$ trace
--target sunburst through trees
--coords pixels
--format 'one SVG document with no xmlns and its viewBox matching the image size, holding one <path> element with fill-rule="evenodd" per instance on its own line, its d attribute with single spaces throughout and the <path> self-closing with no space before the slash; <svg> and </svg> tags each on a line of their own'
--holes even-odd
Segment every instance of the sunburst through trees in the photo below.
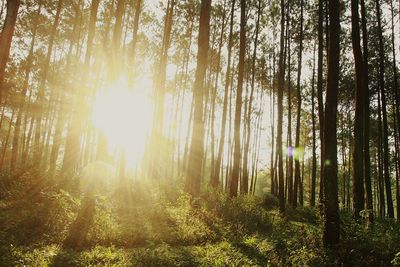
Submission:
<svg viewBox="0 0 400 267">
<path fill-rule="evenodd" d="M 339 244 L 339 210 L 350 210 L 357 221 L 366 215 L 368 225 L 374 224 L 374 218 L 399 218 L 400 208 L 399 178 L 400 174 L 400 122 L 398 82 L 398 3 L 393 1 L 365 0 L 338 1 L 246 0 L 162 0 L 55 0 L 2 0 L 0 10 L 1 33 L 0 43 L 0 167 L 3 172 L 18 176 L 33 171 L 70 183 L 90 180 L 93 185 L 102 180 L 113 180 L 120 195 L 129 199 L 137 182 L 143 181 L 173 187 L 174 192 L 184 191 L 197 201 L 206 192 L 223 192 L 233 199 L 241 195 L 263 195 L 271 193 L 279 200 L 279 212 L 285 217 L 287 207 L 318 206 L 324 219 L 323 241 L 328 248 Z M 94 193 L 85 186 L 85 204 L 94 209 Z"/>
</svg>

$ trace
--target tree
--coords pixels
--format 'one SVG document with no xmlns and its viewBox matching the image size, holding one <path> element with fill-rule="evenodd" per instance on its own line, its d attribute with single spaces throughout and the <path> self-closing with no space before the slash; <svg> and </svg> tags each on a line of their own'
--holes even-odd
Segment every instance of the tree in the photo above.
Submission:
<svg viewBox="0 0 400 267">
<path fill-rule="evenodd" d="M 131 62 L 132 66 L 135 66 L 136 62 L 136 51 L 138 35 L 139 23 L 139 21 L 142 9 L 142 1 L 144 0 L 136 0 L 135 10 L 134 21 L 132 39 L 133 37 L 132 44 L 132 57 Z M 135 74 L 136 73 L 132 74 L 135 75 Z"/>
<path fill-rule="evenodd" d="M 360 40 L 359 15 L 359 4 L 358 0 L 352 0 L 351 5 L 352 37 L 352 41 L 355 65 L 356 95 L 356 105 L 354 129 L 354 138 L 353 171 L 354 171 L 353 178 L 353 210 L 355 219 L 360 217 L 360 213 L 364 208 L 364 173 L 363 154 L 364 146 L 363 148 L 364 138 L 363 111 L 365 86 L 364 77 L 365 77 L 363 57 L 361 49 Z"/>
<path fill-rule="evenodd" d="M 209 48 L 210 22 L 211 0 L 201 0 L 201 6 L 199 28 L 197 62 L 194 86 L 193 90 L 194 104 L 194 117 L 191 143 L 190 148 L 188 164 L 188 169 L 185 187 L 186 191 L 195 197 L 198 197 L 200 193 L 202 166 L 203 153 L 204 149 L 204 131 L 203 112 L 204 82 L 207 65 L 208 50 Z"/>
<path fill-rule="evenodd" d="M 74 92 L 73 96 L 72 111 L 72 117 L 69 123 L 68 127 L 68 131 L 66 140 L 64 157 L 63 162 L 63 166 L 62 168 L 64 172 L 75 170 L 79 161 L 79 150 L 82 127 L 79 114 L 79 108 L 82 104 L 82 94 L 77 94 L 80 92 Z M 81 78 L 82 80 L 82 84 L 86 84 L 90 67 L 90 62 L 92 54 L 93 43 L 95 35 L 97 16 L 99 5 L 100 0 L 92 0 L 90 9 L 90 13 L 89 28 L 86 49 L 84 65 L 85 67 L 84 72 Z"/>
<path fill-rule="evenodd" d="M 378 30 L 379 46 L 379 78 L 378 76 L 379 84 L 379 88 L 381 96 L 382 107 L 383 129 L 383 155 L 384 177 L 386 193 L 387 210 L 389 218 L 394 218 L 394 211 L 392 195 L 391 186 L 389 154 L 388 133 L 387 109 L 387 105 L 385 89 L 385 77 L 384 79 L 385 71 L 385 58 L 383 41 L 381 19 L 381 9 L 379 0 L 375 0 L 375 4 L 377 17 Z"/>
<path fill-rule="evenodd" d="M 323 17 L 324 15 L 323 10 L 323 6 L 324 0 L 318 0 L 318 24 L 317 28 L 318 34 L 318 51 L 317 74 L 317 92 L 318 112 L 319 122 L 320 132 L 319 130 L 320 136 L 320 154 L 321 152 L 320 159 L 320 177 L 319 200 L 320 205 L 323 201 L 323 195 L 324 191 L 323 188 L 324 184 L 323 173 L 324 164 L 323 159 L 323 150 L 324 140 L 323 136 L 324 130 L 324 119 L 323 96 L 323 49 L 324 44 L 323 35 Z"/>
<path fill-rule="evenodd" d="M 158 64 L 155 77 L 154 83 L 156 99 L 156 104 L 154 108 L 154 112 L 155 116 L 153 123 L 151 150 L 152 156 L 152 160 L 150 168 L 150 175 L 155 178 L 160 178 L 160 174 L 162 173 L 160 169 L 160 162 L 161 158 L 157 151 L 160 148 L 161 144 L 159 141 L 163 138 L 164 112 L 165 90 L 166 76 L 166 72 L 168 60 L 168 53 L 170 45 L 171 33 L 172 29 L 173 17 L 175 5 L 175 0 L 169 0 L 168 3 L 165 18 L 165 22 L 162 41 L 161 48 L 159 52 Z"/>
<path fill-rule="evenodd" d="M 52 55 L 57 29 L 59 24 L 64 0 L 58 0 L 56 12 L 53 24 L 51 29 L 47 51 L 45 60 L 41 75 L 37 98 L 35 103 L 36 107 L 36 125 L 34 137 L 34 157 L 37 161 L 37 165 L 40 167 L 42 155 L 41 141 L 42 133 L 42 120 L 44 116 L 44 104 L 46 103 L 45 98 L 45 93 L 49 70 L 51 57 Z"/>
<path fill-rule="evenodd" d="M 248 157 L 250 144 L 251 128 L 251 124 L 252 104 L 254 96 L 255 79 L 256 69 L 256 58 L 258 41 L 259 33 L 259 28 L 261 13 L 262 12 L 261 7 L 261 0 L 259 0 L 258 3 L 257 15 L 257 19 L 255 27 L 255 31 L 254 46 L 251 67 L 252 65 L 251 82 L 251 89 L 249 99 L 248 110 L 246 116 L 246 134 L 244 142 L 243 161 L 243 169 L 241 187 L 241 193 L 248 193 L 248 180 L 249 176 L 248 163 Z"/>
<path fill-rule="evenodd" d="M 340 225 L 339 220 L 338 193 L 337 162 L 337 104 L 338 92 L 339 70 L 340 44 L 340 5 L 339 0 L 329 0 L 329 35 L 328 58 L 327 86 L 325 112 L 324 117 L 324 133 L 323 154 L 324 170 L 323 174 L 324 186 L 324 217 L 323 242 L 326 247 L 331 247 L 336 246 L 339 242 Z"/>
<path fill-rule="evenodd" d="M 316 160 L 316 124 L 315 103 L 315 49 L 316 45 L 314 43 L 313 60 L 312 78 L 311 85 L 311 91 L 312 89 L 311 95 L 312 123 L 312 166 L 311 187 L 310 202 L 310 206 L 313 207 L 315 206 L 316 183 L 316 169 L 317 165 Z"/>
<path fill-rule="evenodd" d="M 29 81 L 30 77 L 33 60 L 35 43 L 36 43 L 36 37 L 38 25 L 38 22 L 42 7 L 42 0 L 40 0 L 37 11 L 33 20 L 32 37 L 28 56 L 27 57 L 27 62 L 25 70 L 25 74 L 22 91 L 21 92 L 21 102 L 18 109 L 18 113 L 15 125 L 15 129 L 13 139 L 12 151 L 11 160 L 11 165 L 10 167 L 11 171 L 14 171 L 17 165 L 18 155 L 19 150 L 20 138 L 22 119 L 23 114 L 27 111 L 25 110 L 26 104 L 26 97 L 29 85 Z"/>
<path fill-rule="evenodd" d="M 284 186 L 284 176 L 282 139 L 283 109 L 283 97 L 285 69 L 284 56 L 284 42 L 285 20 L 285 9 L 284 0 L 280 0 L 281 17 L 281 21 L 280 46 L 278 68 L 278 86 L 277 103 L 278 107 L 277 122 L 277 137 L 276 145 L 277 155 L 278 177 L 279 206 L 281 214 L 285 212 Z"/>
<path fill-rule="evenodd" d="M 226 71 L 224 90 L 223 107 L 221 123 L 220 141 L 219 139 L 217 156 L 214 169 L 214 174 L 211 183 L 215 188 L 219 183 L 219 176 L 221 167 L 222 155 L 224 147 L 226 127 L 227 116 L 227 112 L 229 88 L 231 76 L 230 77 L 231 67 L 231 61 L 233 41 L 233 30 L 234 18 L 235 0 L 232 0 L 231 12 L 230 19 L 230 28 L 229 33 L 227 62 Z"/>
<path fill-rule="evenodd" d="M 9 58 L 10 49 L 12 40 L 14 35 L 15 26 L 18 12 L 20 4 L 20 0 L 7 0 L 7 11 L 5 20 L 2 31 L 0 37 L 0 103 L 2 103 L 5 93 L 4 84 L 3 86 L 6 66 Z"/>
<path fill-rule="evenodd" d="M 293 203 L 295 207 L 297 204 L 297 194 L 300 181 L 300 133 L 301 111 L 302 100 L 301 97 L 301 71 L 302 65 L 303 43 L 303 4 L 304 6 L 303 0 L 301 0 L 300 5 L 300 32 L 299 37 L 300 41 L 298 54 L 298 58 L 297 93 L 297 112 L 296 129 L 296 133 L 295 148 L 297 149 L 298 153 L 295 154 L 295 171 L 294 190 Z"/>
<path fill-rule="evenodd" d="M 367 24 L 365 2 L 364 0 L 361 0 L 361 15 L 362 35 L 364 62 L 364 74 L 365 72 L 364 81 L 364 99 L 363 112 L 364 134 L 364 172 L 365 180 L 364 178 L 366 192 L 367 208 L 369 211 L 369 222 L 372 223 L 373 221 L 373 198 L 371 184 L 371 178 L 370 155 L 370 103 L 369 80 L 369 72 L 368 61 L 369 57 L 368 44 L 368 37 Z"/>
<path fill-rule="evenodd" d="M 240 130 L 241 126 L 242 93 L 243 88 L 244 72 L 244 64 L 246 48 L 246 0 L 241 0 L 240 3 L 241 16 L 240 19 L 240 46 L 239 51 L 238 74 L 238 81 L 236 95 L 235 111 L 234 126 L 234 148 L 232 172 L 231 176 L 230 191 L 230 197 L 236 197 L 238 188 L 239 174 L 241 154 Z"/>
</svg>

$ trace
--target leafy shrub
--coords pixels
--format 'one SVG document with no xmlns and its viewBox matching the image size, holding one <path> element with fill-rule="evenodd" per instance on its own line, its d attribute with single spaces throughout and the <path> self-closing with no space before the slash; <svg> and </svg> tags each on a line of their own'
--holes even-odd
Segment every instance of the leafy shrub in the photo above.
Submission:
<svg viewBox="0 0 400 267">
<path fill-rule="evenodd" d="M 193 207 L 189 196 L 183 193 L 178 199 L 176 204 L 169 204 L 165 207 L 170 217 L 175 224 L 177 229 L 177 235 L 178 239 L 177 242 L 183 244 L 195 244 L 203 242 L 214 238 L 214 234 L 208 226 L 204 221 L 203 216 L 206 211 L 200 207 Z"/>
<path fill-rule="evenodd" d="M 90 244 L 108 245 L 112 244 L 116 240 L 118 240 L 121 235 L 119 222 L 116 220 L 115 213 L 113 209 L 115 205 L 112 200 L 105 197 L 98 196 L 96 199 L 95 209 L 93 221 L 93 225 L 89 229 L 88 236 L 88 240 Z"/>
</svg>

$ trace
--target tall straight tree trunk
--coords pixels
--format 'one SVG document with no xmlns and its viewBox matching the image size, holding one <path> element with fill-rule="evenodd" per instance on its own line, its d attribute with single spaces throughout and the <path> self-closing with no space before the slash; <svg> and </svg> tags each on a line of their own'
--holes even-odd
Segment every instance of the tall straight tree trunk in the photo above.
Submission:
<svg viewBox="0 0 400 267">
<path fill-rule="evenodd" d="M 194 86 L 193 92 L 194 104 L 194 118 L 192 136 L 188 165 L 188 170 L 185 187 L 186 191 L 195 197 L 198 197 L 200 193 L 202 166 L 202 162 L 204 149 L 204 131 L 203 110 L 204 86 L 204 82 L 206 73 L 208 52 L 209 48 L 210 24 L 211 0 L 201 0 L 201 6 L 199 28 L 197 63 Z"/>
<path fill-rule="evenodd" d="M 226 125 L 227 115 L 228 96 L 229 92 L 231 66 L 231 60 L 233 41 L 233 28 L 234 18 L 235 0 L 233 0 L 232 3 L 230 18 L 230 28 L 229 33 L 228 48 L 227 63 L 224 90 L 223 106 L 222 115 L 221 127 L 220 138 L 218 146 L 217 158 L 215 164 L 214 170 L 214 174 L 211 181 L 211 186 L 217 187 L 219 183 L 219 176 L 220 168 L 222 160 L 222 156 L 225 140 Z"/>
<path fill-rule="evenodd" d="M 80 155 L 79 154 L 80 140 L 82 129 L 81 118 L 78 111 L 82 103 L 79 98 L 83 96 L 77 92 L 74 92 L 73 99 L 73 104 L 72 117 L 69 123 L 65 147 L 65 150 L 62 169 L 64 173 L 76 169 L 79 162 Z M 99 5 L 100 0 L 93 0 L 91 4 L 90 13 L 89 29 L 86 48 L 85 59 L 84 63 L 85 67 L 84 72 L 82 79 L 82 84 L 86 84 L 87 82 L 90 66 L 90 59 L 91 61 L 93 43 L 95 35 L 97 17 Z"/>
<path fill-rule="evenodd" d="M 35 105 L 36 105 L 35 111 L 36 113 L 36 125 L 34 137 L 34 157 L 37 162 L 37 166 L 40 166 L 42 154 L 40 141 L 42 133 L 41 126 L 44 113 L 45 96 L 45 92 L 48 75 L 53 48 L 58 26 L 60 21 L 60 18 L 64 0 L 59 0 L 57 6 L 56 14 L 55 17 L 50 34 L 49 44 L 48 46 L 47 53 L 41 75 L 37 98 Z"/>
<path fill-rule="evenodd" d="M 20 0 L 7 0 L 7 11 L 5 20 L 2 31 L 0 35 L 0 104 L 1 104 L 5 95 L 4 87 L 3 82 L 4 84 L 4 79 L 5 71 L 9 56 L 12 39 L 14 35 L 15 26 L 18 12 L 20 4 Z"/>
<path fill-rule="evenodd" d="M 282 141 L 283 115 L 283 96 L 285 71 L 284 54 L 284 42 L 285 20 L 285 5 L 284 0 L 281 0 L 280 4 L 281 12 L 281 24 L 280 43 L 280 47 L 278 69 L 278 90 L 277 103 L 278 107 L 277 130 L 277 137 L 276 145 L 277 155 L 278 177 L 279 207 L 281 213 L 285 212 L 284 186 L 284 174 Z"/>
<path fill-rule="evenodd" d="M 192 99 L 192 100 L 189 117 L 188 124 L 187 123 L 188 127 L 187 128 L 185 142 L 184 151 L 182 163 L 182 167 L 185 173 L 187 173 L 188 163 L 189 145 L 191 133 L 193 121 L 194 105 L 194 99 Z"/>
<path fill-rule="evenodd" d="M 29 53 L 27 57 L 27 61 L 25 71 L 23 86 L 21 94 L 21 102 L 18 108 L 17 120 L 16 121 L 12 145 L 11 165 L 10 166 L 11 171 L 14 171 L 17 165 L 18 156 L 20 139 L 21 139 L 20 134 L 21 130 L 22 118 L 23 114 L 27 111 L 25 110 L 26 104 L 26 97 L 29 85 L 29 82 L 32 65 L 34 49 L 36 41 L 36 36 L 39 16 L 40 16 L 42 5 L 42 1 L 40 1 L 33 23 L 32 37 L 30 47 Z M 24 115 L 27 116 L 27 114 Z"/>
<path fill-rule="evenodd" d="M 151 139 L 151 143 L 152 147 L 150 148 L 151 158 L 150 175 L 155 178 L 160 178 L 162 171 L 160 168 L 161 166 L 160 162 L 161 158 L 158 152 L 162 145 L 161 139 L 163 139 L 164 117 L 165 88 L 166 78 L 166 72 L 168 60 L 168 52 L 169 50 L 175 4 L 175 0 L 169 0 L 168 3 L 165 18 L 165 22 L 161 48 L 159 56 L 159 60 L 158 67 L 156 72 L 154 84 L 155 84 L 155 94 L 156 104 L 154 108 L 154 115 L 152 135 Z"/>
<path fill-rule="evenodd" d="M 274 152 L 275 146 L 275 88 L 276 90 L 275 83 L 275 77 L 276 73 L 275 66 L 276 64 L 275 51 L 274 49 L 273 55 L 272 70 L 272 74 L 271 79 L 272 81 L 270 93 L 271 110 L 272 115 L 271 122 L 271 147 L 270 164 L 271 186 L 271 193 L 275 195 L 276 195 L 275 186 L 276 181 L 275 180 L 275 166 L 274 162 L 275 150 Z"/>
<path fill-rule="evenodd" d="M 323 4 L 324 0 L 318 0 L 318 52 L 317 75 L 317 92 L 318 108 L 318 112 L 320 132 L 320 181 L 319 196 L 319 203 L 322 204 L 324 196 L 323 195 L 324 192 L 323 187 L 324 186 L 323 171 L 324 164 L 323 159 L 324 158 L 323 153 L 323 149 L 324 141 L 323 143 L 324 125 L 324 119 L 323 96 L 323 49 L 324 44 L 323 35 L 323 18 L 324 20 Z"/>
<path fill-rule="evenodd" d="M 384 190 L 384 184 L 383 165 L 383 158 L 382 160 L 383 155 L 383 151 L 382 138 L 383 134 L 382 133 L 382 118 L 381 97 L 381 93 L 378 89 L 378 142 L 377 146 L 378 154 L 378 182 L 380 209 L 380 218 L 384 217 L 386 213 L 385 209 Z"/>
<path fill-rule="evenodd" d="M 301 152 L 300 145 L 300 133 L 301 111 L 302 100 L 301 97 L 301 72 L 302 64 L 303 42 L 303 8 L 304 2 L 301 0 L 300 3 L 300 37 L 299 35 L 300 40 L 298 58 L 298 62 L 297 85 L 297 113 L 296 128 L 296 132 L 295 149 L 299 152 L 294 154 L 295 164 L 295 175 L 294 184 L 293 205 L 297 207 L 297 195 L 300 179 L 301 174 L 300 173 L 300 150 Z"/>
<path fill-rule="evenodd" d="M 49 174 L 54 175 L 55 173 L 57 160 L 62 141 L 62 134 L 65 122 L 66 113 L 70 113 L 72 118 L 79 121 L 74 123 L 78 123 L 82 116 L 78 116 L 79 112 L 79 107 L 76 102 L 78 98 L 75 91 L 73 91 L 72 102 L 73 111 L 66 112 L 66 108 L 62 105 L 56 108 L 58 115 L 55 132 L 53 139 L 53 143 L 52 150 L 50 155 Z M 80 0 L 77 5 L 75 9 L 75 16 L 74 20 L 73 29 L 69 42 L 69 48 L 67 56 L 67 62 L 65 68 L 69 72 L 72 63 L 72 59 L 74 47 L 78 47 L 79 43 L 80 29 L 80 25 L 82 21 L 81 8 L 82 0 Z M 63 158 L 66 159 L 67 157 L 74 167 L 74 161 L 78 162 L 80 157 L 79 152 L 79 138 L 78 140 L 76 146 L 72 147 L 70 146 L 71 142 L 71 129 L 68 129 L 67 138 L 67 144 L 64 155 L 68 156 Z M 61 94 L 58 101 L 62 103 L 65 102 L 65 92 L 58 93 Z M 79 57 L 78 53 L 76 53 L 75 57 Z M 84 103 L 79 102 L 80 106 Z M 71 72 L 74 77 L 74 72 Z M 77 124 L 73 126 L 78 127 Z M 80 130 L 78 132 L 78 139 Z M 83 95 L 78 95 L 81 97 Z M 82 83 L 85 84 L 85 81 Z M 70 155 L 73 154 L 73 157 Z M 86 67 L 85 70 L 87 72 Z M 73 130 L 77 131 L 76 129 Z M 72 152 L 75 151 L 76 153 Z"/>
<path fill-rule="evenodd" d="M 311 189 L 310 202 L 311 208 L 315 206 L 316 184 L 316 170 L 317 166 L 316 157 L 316 124 L 315 103 L 315 49 L 316 45 L 314 44 L 313 62 L 312 79 L 312 83 L 311 87 L 312 93 L 311 92 L 312 118 L 312 164 L 311 185 Z"/>
<path fill-rule="evenodd" d="M 123 25 L 123 18 L 125 11 L 125 0 L 117 0 L 117 6 L 115 12 L 115 21 L 112 39 L 111 57 L 111 61 L 109 64 L 109 69 L 108 73 L 109 77 L 112 81 L 116 79 L 118 77 L 121 67 L 119 63 L 119 59 L 121 55 L 121 41 Z"/>
<path fill-rule="evenodd" d="M 223 10 L 222 24 L 221 28 L 219 44 L 218 48 L 217 63 L 217 71 L 215 77 L 215 81 L 213 93 L 212 97 L 211 118 L 211 145 L 210 143 L 211 149 L 211 161 L 210 180 L 210 184 L 214 183 L 218 184 L 218 182 L 214 181 L 213 182 L 215 171 L 216 173 L 215 158 L 215 113 L 217 94 L 218 90 L 219 78 L 221 63 L 221 55 L 223 43 L 224 34 L 226 21 L 226 10 L 225 12 L 226 6 L 226 1 L 224 1 Z M 219 164 L 218 169 L 221 168 Z M 218 175 L 219 177 L 219 172 Z M 218 176 L 217 179 L 218 180 Z"/>
<path fill-rule="evenodd" d="M 287 132 L 287 147 L 290 153 L 286 153 L 286 180 L 287 180 L 286 184 L 285 192 L 287 192 L 287 199 L 290 204 L 293 205 L 293 155 L 292 132 L 292 96 L 291 73 L 291 41 L 290 35 L 291 33 L 290 28 L 291 26 L 290 16 L 291 6 L 289 0 L 287 4 L 286 25 L 286 43 L 287 51 L 286 51 L 288 63 L 287 64 L 287 83 L 288 93 L 287 97 L 288 113 L 287 117 L 288 121 Z"/>
<path fill-rule="evenodd" d="M 184 111 L 183 107 L 185 103 L 185 98 L 186 94 L 184 91 L 184 97 L 183 95 L 182 100 L 180 112 L 179 126 L 178 133 L 178 144 L 177 148 L 178 154 L 178 167 L 179 175 L 183 174 L 181 173 L 187 173 L 185 172 L 186 166 L 186 160 L 188 139 L 191 119 L 189 121 L 189 127 L 187 127 L 187 133 L 185 141 L 184 152 L 184 154 L 182 158 L 182 160 L 180 155 L 181 153 L 181 141 L 183 137 L 182 136 L 183 116 L 185 111 Z M 190 24 L 189 29 L 189 39 L 186 56 L 185 70 L 183 79 L 182 88 L 187 88 L 188 78 L 189 64 L 191 56 L 191 52 L 190 54 L 191 49 L 193 33 L 193 24 L 194 26 L 193 20 Z M 190 113 L 189 117 L 192 117 L 192 114 L 193 108 L 190 108 Z"/>
<path fill-rule="evenodd" d="M 238 73 L 238 79 L 236 101 L 235 108 L 234 131 L 234 151 L 232 173 L 231 177 L 230 190 L 230 197 L 236 197 L 237 195 L 239 176 L 241 153 L 240 132 L 242 101 L 242 95 L 244 75 L 245 62 L 246 42 L 246 0 L 240 0 L 241 13 L 240 24 L 240 48 L 239 52 Z"/>
<path fill-rule="evenodd" d="M 251 123 L 252 105 L 254 93 L 255 82 L 256 62 L 257 47 L 258 43 L 259 29 L 259 24 L 262 10 L 261 9 L 261 0 L 258 1 L 257 19 L 255 29 L 255 33 L 254 46 L 252 60 L 251 86 L 251 89 L 249 99 L 248 110 L 246 116 L 246 127 L 247 127 L 246 131 L 243 155 L 243 165 L 242 174 L 241 189 L 241 193 L 248 193 L 248 182 L 249 178 L 248 161 L 248 157 L 250 145 L 251 127 Z"/>
<path fill-rule="evenodd" d="M 369 145 L 370 137 L 370 104 L 369 81 L 369 74 L 368 61 L 369 57 L 368 44 L 368 34 L 367 27 L 365 1 L 360 0 L 361 6 L 361 16 L 362 34 L 364 62 L 364 91 L 364 108 L 363 112 L 364 134 L 364 178 L 366 194 L 366 200 L 367 208 L 369 212 L 369 222 L 373 224 L 373 200 L 371 184 L 371 178 L 370 155 L 370 143 Z"/>
<path fill-rule="evenodd" d="M 130 64 L 135 68 L 136 65 L 136 49 L 138 38 L 139 21 L 142 9 L 142 1 L 144 0 L 136 0 L 135 10 L 133 26 L 132 41 L 132 47 L 131 60 Z M 133 75 L 135 76 L 135 69 Z"/>
<path fill-rule="evenodd" d="M 225 190 L 228 191 L 229 189 L 230 181 L 232 170 L 232 156 L 233 152 L 232 141 L 232 113 L 233 107 L 232 109 L 233 89 L 233 78 L 231 78 L 229 99 L 228 108 L 229 106 L 229 110 L 228 123 L 229 121 L 228 128 L 228 156 L 226 170 L 225 186 Z M 235 57 L 233 57 L 233 62 L 232 66 L 231 77 L 233 77 L 236 71 L 235 67 Z"/>
<path fill-rule="evenodd" d="M 323 174 L 324 180 L 324 214 L 325 216 L 323 234 L 323 242 L 326 247 L 334 247 L 338 245 L 339 241 L 340 226 L 339 221 L 338 192 L 338 181 L 337 174 L 338 170 L 337 163 L 337 104 L 338 92 L 339 70 L 340 46 L 340 5 L 339 0 L 329 0 L 329 35 L 328 58 L 327 90 L 324 120 L 324 137 L 323 152 L 325 165 Z"/>
<path fill-rule="evenodd" d="M 352 38 L 352 42 L 355 66 L 356 96 L 356 108 L 355 112 L 354 135 L 353 167 L 353 216 L 356 218 L 360 218 L 360 213 L 364 208 L 364 187 L 363 154 L 363 145 L 364 141 L 363 126 L 363 111 L 365 86 L 364 79 L 365 75 L 363 57 L 360 42 L 359 13 L 359 0 L 351 0 L 351 6 Z"/>
<path fill-rule="evenodd" d="M 15 111 L 13 111 L 10 118 L 9 123 L 9 125 L 8 130 L 6 135 L 5 140 L 2 144 L 3 145 L 3 149 L 1 154 L 0 165 L 0 169 L 2 169 L 3 168 L 4 162 L 6 155 L 9 142 L 12 128 L 13 121 L 15 116 Z"/>
<path fill-rule="evenodd" d="M 394 218 L 394 212 L 392 195 L 391 186 L 390 167 L 389 154 L 390 154 L 388 140 L 389 135 L 388 133 L 387 110 L 387 104 L 385 90 L 385 84 L 384 73 L 385 69 L 384 60 L 385 55 L 383 41 L 383 31 L 381 23 L 381 13 L 380 2 L 379 0 L 375 0 L 376 9 L 378 26 L 379 44 L 379 86 L 381 94 L 382 107 L 383 127 L 383 151 L 384 149 L 383 157 L 384 171 L 384 175 L 386 194 L 386 198 L 388 213 L 388 218 Z"/>
<path fill-rule="evenodd" d="M 400 112 L 399 108 L 400 102 L 398 79 L 396 59 L 395 35 L 394 24 L 394 10 L 392 0 L 391 3 L 391 12 L 392 44 L 392 53 L 393 61 L 392 65 L 394 76 L 395 103 L 394 114 L 396 124 L 395 127 L 395 132 L 397 129 L 397 136 L 395 133 L 395 140 L 397 140 L 397 143 L 395 147 L 395 152 L 397 164 L 396 179 L 396 205 L 397 221 L 400 221 L 400 202 L 399 177 L 400 167 L 399 152 L 400 130 Z"/>
</svg>

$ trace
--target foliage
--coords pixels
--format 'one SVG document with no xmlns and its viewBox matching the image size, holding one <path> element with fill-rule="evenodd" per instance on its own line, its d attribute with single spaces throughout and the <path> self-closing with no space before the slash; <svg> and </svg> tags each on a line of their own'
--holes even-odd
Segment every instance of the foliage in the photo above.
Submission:
<svg viewBox="0 0 400 267">
<path fill-rule="evenodd" d="M 64 247 L 63 242 L 69 234 L 70 227 L 82 206 L 82 195 L 76 194 L 74 186 L 62 187 L 50 178 L 42 175 L 42 182 L 34 196 L 22 194 L 32 185 L 22 180 L 4 175 L 4 181 L 15 179 L 15 182 L 8 182 L 7 189 L 16 193 L 1 200 L 0 266 L 260 266 L 326 266 L 338 264 L 357 266 L 379 266 L 399 263 L 400 225 L 390 221 L 377 221 L 374 226 L 367 229 L 361 224 L 354 222 L 350 214 L 345 212 L 341 213 L 342 227 L 342 242 L 337 251 L 324 251 L 321 240 L 322 232 L 321 217 L 316 209 L 306 208 L 288 209 L 285 218 L 279 213 L 276 200 L 271 194 L 260 197 L 244 195 L 232 199 L 221 191 L 205 191 L 201 198 L 193 199 L 183 193 L 176 198 L 168 198 L 169 191 L 158 190 L 153 196 L 147 195 L 144 184 L 137 184 L 133 189 L 131 198 L 125 199 L 120 195 L 110 192 L 95 196 L 95 209 L 93 223 L 90 227 L 84 247 L 72 249 Z M 33 174 L 25 174 L 28 180 L 34 180 Z"/>
<path fill-rule="evenodd" d="M 398 252 L 395 256 L 393 260 L 390 262 L 394 265 L 392 266 L 400 266 L 400 252 Z"/>
</svg>

